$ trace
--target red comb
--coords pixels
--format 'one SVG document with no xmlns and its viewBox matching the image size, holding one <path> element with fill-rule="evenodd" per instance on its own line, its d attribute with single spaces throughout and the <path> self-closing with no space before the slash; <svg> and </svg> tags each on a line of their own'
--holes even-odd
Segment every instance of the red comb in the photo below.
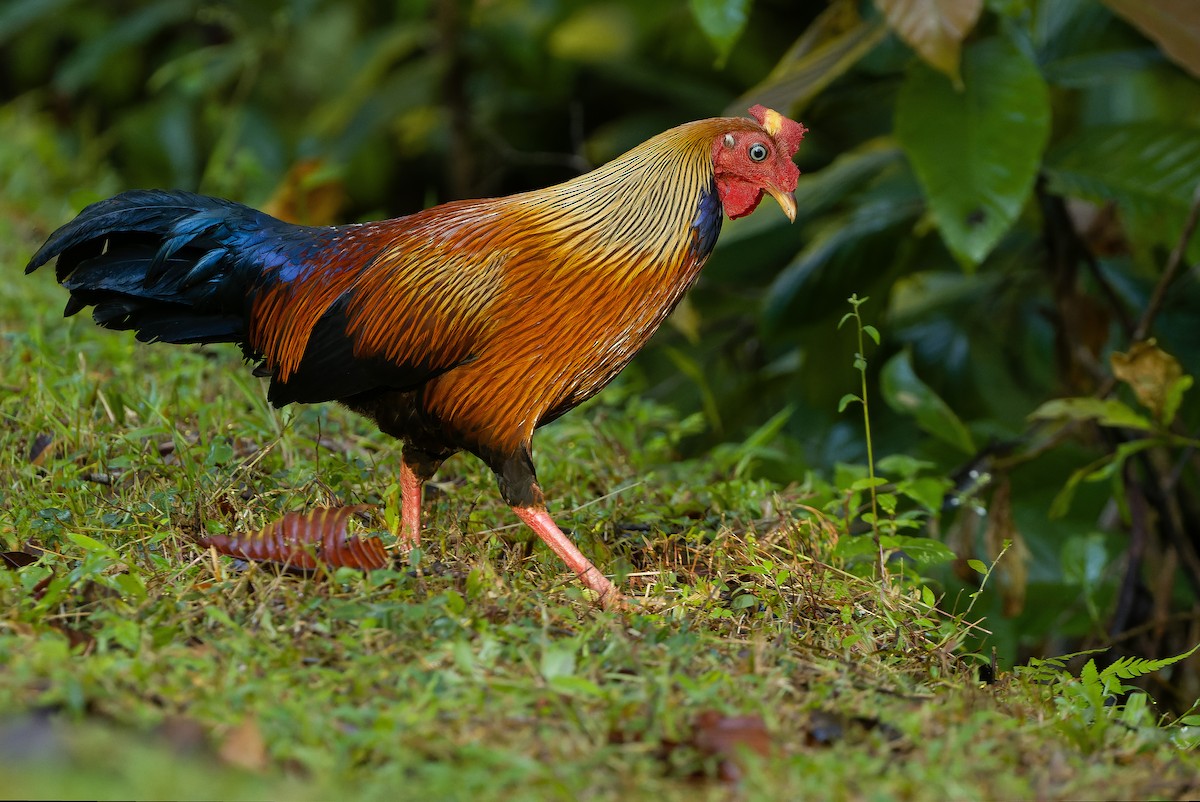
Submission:
<svg viewBox="0 0 1200 802">
<path fill-rule="evenodd" d="M 750 114 L 755 118 L 764 129 L 790 156 L 795 154 L 807 130 L 802 124 L 788 118 L 773 110 L 760 105 L 754 105 L 749 110 Z"/>
</svg>

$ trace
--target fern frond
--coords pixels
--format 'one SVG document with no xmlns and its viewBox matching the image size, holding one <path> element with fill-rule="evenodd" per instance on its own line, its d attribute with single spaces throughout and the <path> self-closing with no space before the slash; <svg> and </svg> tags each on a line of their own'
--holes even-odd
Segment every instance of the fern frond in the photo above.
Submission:
<svg viewBox="0 0 1200 802">
<path fill-rule="evenodd" d="M 1135 657 L 1126 657 L 1117 659 L 1100 673 L 1100 678 L 1104 680 L 1114 677 L 1125 679 L 1134 679 L 1157 671 L 1185 659 L 1195 653 L 1200 647 L 1199 643 L 1190 650 L 1175 656 L 1157 659 L 1146 659 Z"/>
</svg>

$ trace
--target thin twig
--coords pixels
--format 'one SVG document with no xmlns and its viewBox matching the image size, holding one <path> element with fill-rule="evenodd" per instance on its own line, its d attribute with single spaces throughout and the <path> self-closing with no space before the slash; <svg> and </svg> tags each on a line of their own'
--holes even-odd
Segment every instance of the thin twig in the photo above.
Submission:
<svg viewBox="0 0 1200 802">
<path fill-rule="evenodd" d="M 1145 339 L 1165 299 L 1167 290 L 1179 271 L 1192 236 L 1200 220 L 1200 184 L 1198 184 L 1193 193 L 1192 203 L 1178 242 L 1170 255 L 1163 273 L 1155 287 L 1150 300 L 1142 316 L 1134 330 L 1132 341 L 1137 342 Z"/>
</svg>

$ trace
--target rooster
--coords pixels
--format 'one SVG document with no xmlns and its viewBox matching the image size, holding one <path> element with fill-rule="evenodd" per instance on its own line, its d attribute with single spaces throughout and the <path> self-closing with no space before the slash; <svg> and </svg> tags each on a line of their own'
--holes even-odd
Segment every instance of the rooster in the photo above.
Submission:
<svg viewBox="0 0 1200 802">
<path fill-rule="evenodd" d="M 235 202 L 179 191 L 129 191 L 86 207 L 76 218 L 53 233 L 28 264 L 27 273 L 57 257 L 56 277 L 70 292 L 65 317 L 92 305 L 95 323 L 110 329 L 132 330 L 142 342 L 237 343 L 259 376 L 269 378 L 268 399 L 275 405 L 336 401 L 374 421 L 382 432 L 402 440 L 400 544 L 420 543 L 422 486 L 448 457 L 462 450 L 474 454 L 494 471 L 504 501 L 607 606 L 621 601 L 617 589 L 562 532 L 551 517 L 531 459 L 533 432 L 599 392 L 625 367 L 682 298 L 714 247 L 723 219 L 747 216 L 769 193 L 793 221 L 798 170 L 792 160 L 807 129 L 773 110 L 754 106 L 750 118 L 718 118 L 686 123 L 658 135 L 604 166 L 557 186 L 498 198 L 451 202 L 392 220 L 330 227 L 292 225 Z"/>
</svg>

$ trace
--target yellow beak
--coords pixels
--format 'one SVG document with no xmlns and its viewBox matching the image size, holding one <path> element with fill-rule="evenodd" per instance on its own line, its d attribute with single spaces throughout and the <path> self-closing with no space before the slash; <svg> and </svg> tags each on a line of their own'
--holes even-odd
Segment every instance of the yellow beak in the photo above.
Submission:
<svg viewBox="0 0 1200 802">
<path fill-rule="evenodd" d="M 796 204 L 792 192 L 785 192 L 777 188 L 769 186 L 765 188 L 778 203 L 790 222 L 794 222 L 796 215 Z"/>
</svg>

